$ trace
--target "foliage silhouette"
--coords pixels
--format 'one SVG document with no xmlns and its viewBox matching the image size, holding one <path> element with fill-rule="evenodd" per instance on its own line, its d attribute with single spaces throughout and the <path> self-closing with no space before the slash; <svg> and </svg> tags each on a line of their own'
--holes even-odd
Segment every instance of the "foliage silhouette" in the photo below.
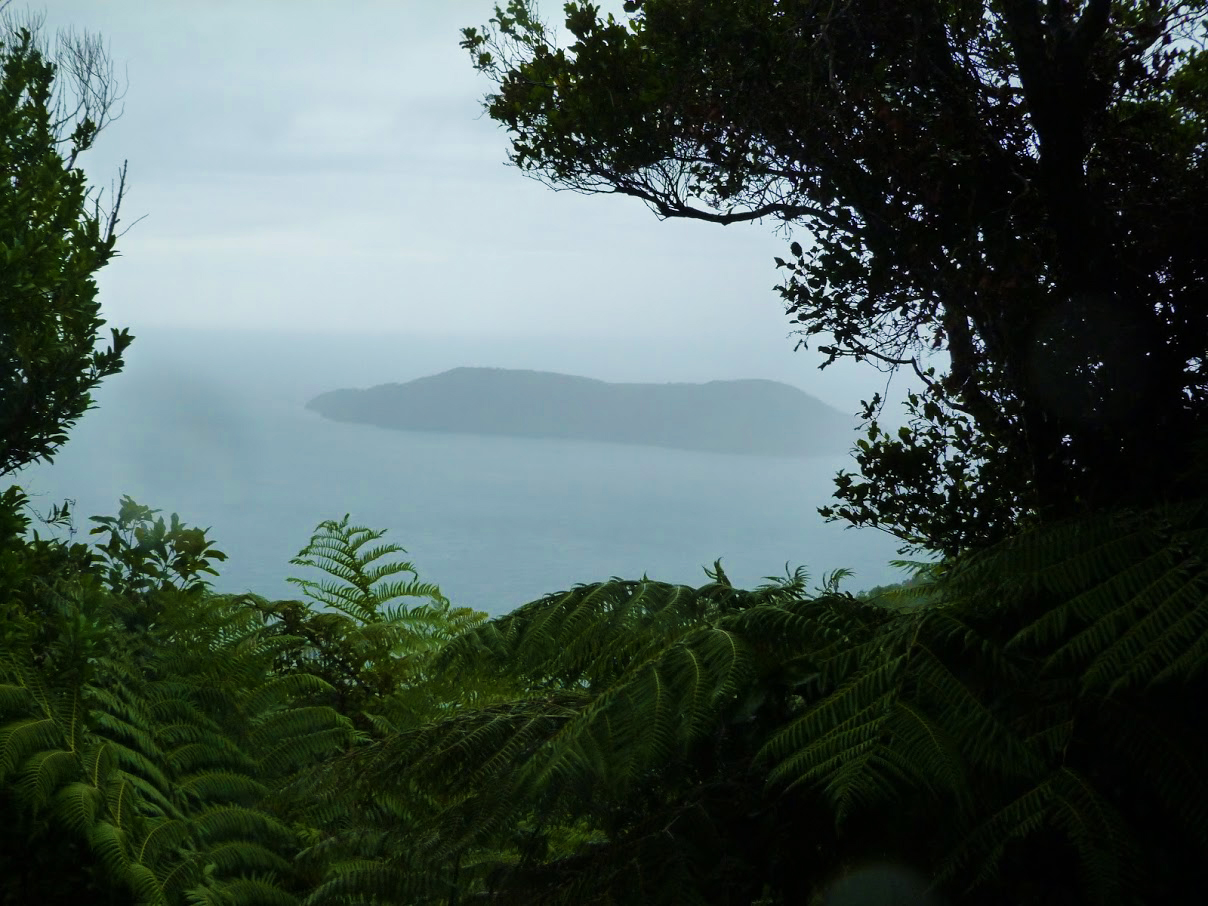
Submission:
<svg viewBox="0 0 1208 906">
<path fill-rule="evenodd" d="M 109 348 L 94 349 L 102 325 L 94 275 L 113 257 L 125 176 L 124 166 L 109 213 L 101 213 L 99 199 L 88 187 L 77 160 L 111 118 L 117 94 L 111 65 L 98 38 L 61 38 L 57 54 L 40 47 L 35 33 L 4 16 L 0 26 L 0 166 L 6 174 L 0 196 L 0 276 L 5 290 L 0 296 L 0 476 L 38 461 L 50 461 L 67 439 L 67 432 L 92 404 L 90 393 L 104 378 L 119 372 L 131 338 L 126 330 L 112 330 Z"/>
<path fill-rule="evenodd" d="M 906 400 L 907 425 L 896 431 L 881 425 L 883 400 L 875 395 L 862 411 L 868 430 L 854 451 L 859 474 L 840 472 L 829 516 L 890 531 L 911 548 L 954 554 L 1002 540 L 1027 523 L 1189 496 L 1180 478 L 1205 427 L 1204 287 L 1208 250 L 1184 226 L 1204 219 L 1208 185 L 1208 57 L 1203 52 L 1204 5 L 1178 0 L 942 2 L 938 0 L 631 0 L 618 18 L 585 1 L 564 4 L 559 30 L 541 21 L 535 0 L 509 0 L 484 28 L 465 28 L 463 46 L 494 86 L 485 110 L 509 132 L 511 163 L 552 187 L 637 197 L 659 215 L 723 224 L 772 218 L 808 236 L 775 261 L 786 278 L 778 290 L 804 343 L 816 343 L 825 367 L 840 358 L 911 371 L 923 389 Z"/>
</svg>

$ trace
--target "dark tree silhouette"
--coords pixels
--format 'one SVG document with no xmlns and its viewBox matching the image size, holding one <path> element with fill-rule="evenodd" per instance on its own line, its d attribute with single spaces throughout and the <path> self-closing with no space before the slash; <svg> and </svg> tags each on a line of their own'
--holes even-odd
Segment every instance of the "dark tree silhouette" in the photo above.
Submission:
<svg viewBox="0 0 1208 906">
<path fill-rule="evenodd" d="M 50 461 L 67 439 L 67 431 L 92 405 L 90 390 L 123 367 L 122 355 L 132 339 L 126 330 L 113 330 L 108 348 L 95 347 L 102 327 L 94 275 L 115 255 L 116 229 L 125 180 L 124 165 L 108 211 L 102 212 L 98 195 L 88 187 L 77 160 L 112 118 L 119 95 L 105 48 L 96 37 L 62 35 L 54 53 L 40 46 L 35 31 L 6 20 L 0 28 L 0 169 L 5 174 L 0 183 L 0 476 L 34 462 Z"/>
<path fill-rule="evenodd" d="M 823 514 L 889 530 L 912 546 L 952 553 L 991 543 L 1025 522 L 1050 520 L 1121 503 L 1148 503 L 1196 492 L 1180 481 L 1203 423 L 1208 393 L 1208 244 L 1194 238 L 1208 199 L 1208 59 L 1199 51 L 1207 14 L 1199 3 L 1146 0 L 908 0 L 641 0 L 625 3 L 626 21 L 603 17 L 592 3 L 568 3 L 564 20 L 574 42 L 560 48 L 529 2 L 512 2 L 484 29 L 465 29 L 463 45 L 498 86 L 486 102 L 490 115 L 509 130 L 514 164 L 556 187 L 631 195 L 660 215 L 727 223 L 773 217 L 810 238 L 790 246 L 781 293 L 804 341 L 815 341 L 827 364 L 840 357 L 914 370 L 927 389 L 909 398 L 909 427 L 891 435 L 879 427 L 880 397 L 867 402 L 868 437 L 856 452 L 860 475 L 839 475 L 836 500 Z"/>
</svg>

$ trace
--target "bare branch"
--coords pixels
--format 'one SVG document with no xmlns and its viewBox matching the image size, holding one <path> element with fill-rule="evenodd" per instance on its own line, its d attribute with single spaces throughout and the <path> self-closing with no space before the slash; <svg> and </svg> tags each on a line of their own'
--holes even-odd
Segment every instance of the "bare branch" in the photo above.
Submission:
<svg viewBox="0 0 1208 906">
<path fill-rule="evenodd" d="M 56 32 L 53 42 L 39 38 L 45 22 L 45 15 L 27 11 L 22 16 L 7 12 L 8 2 L 0 7 L 0 30 L 10 35 L 26 30 L 30 32 L 40 53 L 57 68 L 51 105 L 52 125 L 59 144 L 69 144 L 66 159 L 69 168 L 74 166 L 79 154 L 90 147 L 99 133 L 122 115 L 123 109 L 118 107 L 125 95 L 128 83 L 119 84 L 109 51 L 99 35 L 67 29 Z"/>
</svg>

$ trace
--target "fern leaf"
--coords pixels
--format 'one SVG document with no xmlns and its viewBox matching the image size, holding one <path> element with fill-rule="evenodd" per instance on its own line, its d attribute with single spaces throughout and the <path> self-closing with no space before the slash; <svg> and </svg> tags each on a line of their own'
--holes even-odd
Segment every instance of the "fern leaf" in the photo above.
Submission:
<svg viewBox="0 0 1208 906">
<path fill-rule="evenodd" d="M 58 749 L 39 752 L 30 757 L 23 767 L 23 777 L 19 788 L 22 798 L 29 807 L 35 810 L 39 810 L 49 803 L 54 795 L 71 780 L 80 776 L 81 768 L 78 756 L 73 752 Z"/>
<path fill-rule="evenodd" d="M 87 837 L 90 848 L 99 858 L 113 877 L 125 878 L 131 863 L 129 859 L 127 837 L 126 833 L 107 820 L 95 821 L 88 829 Z"/>
<path fill-rule="evenodd" d="M 162 886 L 153 872 L 145 865 L 134 863 L 129 866 L 126 872 L 126 880 L 135 893 L 137 903 L 141 906 L 166 906 L 167 902 Z"/>
<path fill-rule="evenodd" d="M 88 830 L 94 825 L 105 804 L 104 796 L 95 785 L 84 781 L 77 780 L 65 785 L 56 795 L 57 804 L 56 813 L 68 827 L 82 835 L 87 835 Z"/>
<path fill-rule="evenodd" d="M 195 826 L 205 839 L 215 841 L 228 841 L 237 839 L 267 841 L 288 845 L 295 841 L 294 834 L 288 827 L 261 810 L 227 804 L 210 807 L 195 817 Z"/>
<path fill-rule="evenodd" d="M 296 906 L 298 898 L 282 889 L 272 874 L 256 876 L 233 878 L 223 883 L 221 889 L 223 903 L 233 906 Z"/>
<path fill-rule="evenodd" d="M 1107 904 L 1125 901 L 1124 891 L 1141 889 L 1144 881 L 1129 867 L 1137 864 L 1137 848 L 1119 814 L 1084 776 L 1064 766 L 1058 773 L 1059 782 L 1054 790 L 1056 803 L 1053 820 L 1057 827 L 1061 828 L 1079 853 L 1084 883 L 1098 902 Z"/>
</svg>

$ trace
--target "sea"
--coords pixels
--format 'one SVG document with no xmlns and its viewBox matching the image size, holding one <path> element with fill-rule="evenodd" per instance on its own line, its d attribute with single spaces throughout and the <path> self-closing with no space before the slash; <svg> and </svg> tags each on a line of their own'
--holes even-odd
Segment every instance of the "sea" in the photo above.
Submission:
<svg viewBox="0 0 1208 906">
<path fill-rule="evenodd" d="M 290 565 L 320 521 L 349 515 L 351 524 L 387 532 L 381 541 L 401 545 L 423 581 L 435 582 L 453 603 L 498 615 L 544 595 L 612 577 L 701 585 L 708 581 L 704 569 L 718 559 L 734 584 L 751 588 L 803 565 L 815 585 L 839 567 L 855 572 L 842 587 L 856 591 L 906 578 L 888 562 L 897 557 L 897 541 L 881 533 L 825 522 L 815 510 L 830 500 L 835 472 L 853 466 L 849 457 L 793 458 L 705 453 L 608 443 L 400 431 L 326 420 L 305 408 L 306 400 L 324 390 L 406 380 L 460 365 L 497 365 L 588 373 L 580 358 L 488 355 L 488 346 L 432 340 L 407 354 L 396 339 L 170 331 L 136 339 L 124 372 L 107 380 L 53 463 L 34 465 L 10 477 L 30 494 L 37 511 L 71 500 L 76 541 L 88 541 L 92 515 L 116 515 L 122 495 L 202 528 L 228 557 L 211 583 L 216 592 L 253 592 L 274 600 L 300 597 L 289 577 L 323 579 L 314 569 Z M 606 362 L 588 376 L 607 374 Z M 654 370 L 634 379 L 658 379 Z"/>
</svg>

